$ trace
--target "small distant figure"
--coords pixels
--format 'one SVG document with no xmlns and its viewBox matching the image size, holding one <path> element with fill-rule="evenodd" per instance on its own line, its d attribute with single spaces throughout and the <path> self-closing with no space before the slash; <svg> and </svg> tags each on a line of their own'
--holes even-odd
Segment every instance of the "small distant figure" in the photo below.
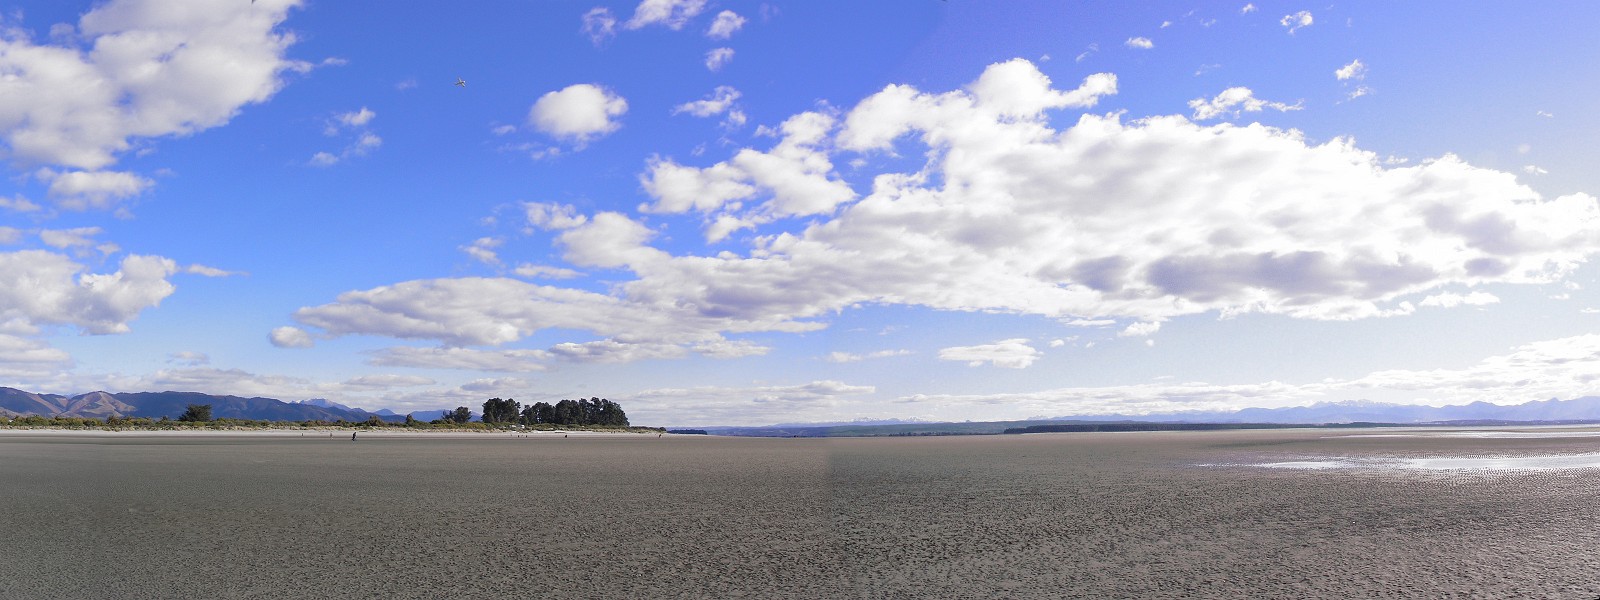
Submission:
<svg viewBox="0 0 1600 600">
<path fill-rule="evenodd" d="M 462 87 L 466 87 L 466 83 L 464 79 L 458 77 L 457 81 L 455 83 L 456 86 Z"/>
<path fill-rule="evenodd" d="M 356 441 L 357 432 L 352 432 L 351 442 L 352 441 Z"/>
</svg>

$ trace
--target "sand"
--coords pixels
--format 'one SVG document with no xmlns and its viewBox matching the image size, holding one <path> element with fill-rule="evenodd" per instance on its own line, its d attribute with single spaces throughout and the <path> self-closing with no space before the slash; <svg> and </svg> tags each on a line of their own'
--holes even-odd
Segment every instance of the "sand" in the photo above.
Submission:
<svg viewBox="0 0 1600 600">
<path fill-rule="evenodd" d="M 362 435 L 359 442 L 311 435 L 6 433 L 0 440 L 0 598 L 546 597 L 551 598 L 1215 598 L 1484 597 L 1595 598 L 1600 590 L 1600 469 L 1562 464 L 1558 459 L 1600 452 L 1594 429 L 1538 430 L 1539 435 L 1439 435 L 1422 430 L 1163 432 L 866 439 L 765 439 L 665 436 Z M 1398 468 L 1411 460 L 1533 458 L 1550 460 L 1454 463 L 1462 468 Z M 1326 468 L 1268 467 L 1277 463 L 1340 463 Z"/>
</svg>

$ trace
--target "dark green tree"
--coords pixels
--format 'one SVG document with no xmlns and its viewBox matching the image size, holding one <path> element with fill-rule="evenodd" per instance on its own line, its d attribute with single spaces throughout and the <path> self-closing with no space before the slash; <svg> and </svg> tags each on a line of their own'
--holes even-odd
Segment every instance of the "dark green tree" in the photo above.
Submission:
<svg viewBox="0 0 1600 600">
<path fill-rule="evenodd" d="M 408 413 L 405 417 L 405 426 L 410 427 L 416 426 L 420 423 L 415 417 Z"/>
<path fill-rule="evenodd" d="M 441 419 L 447 423 L 460 424 L 464 424 L 470 421 L 471 413 L 470 408 L 462 406 L 452 410 L 443 411 Z"/>
<path fill-rule="evenodd" d="M 484 402 L 481 417 L 482 422 L 492 424 L 517 422 L 521 408 L 519 403 L 512 399 L 492 398 Z"/>
<path fill-rule="evenodd" d="M 212 413 L 212 406 L 208 404 L 189 404 L 183 414 L 178 417 L 177 421 L 192 422 L 207 422 L 213 420 Z"/>
</svg>

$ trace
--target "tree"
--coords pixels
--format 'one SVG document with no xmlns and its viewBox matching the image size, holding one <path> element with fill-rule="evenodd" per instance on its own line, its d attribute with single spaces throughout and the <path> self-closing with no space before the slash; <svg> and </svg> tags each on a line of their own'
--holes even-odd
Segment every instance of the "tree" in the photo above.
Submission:
<svg viewBox="0 0 1600 600">
<path fill-rule="evenodd" d="M 405 416 L 405 426 L 409 427 L 413 427 L 419 425 L 419 421 L 413 417 L 410 413 Z"/>
<path fill-rule="evenodd" d="M 191 422 L 207 422 L 213 420 L 212 415 L 212 406 L 208 404 L 189 404 L 184 412 L 178 419 L 178 421 Z"/>
<path fill-rule="evenodd" d="M 485 423 L 509 423 L 518 421 L 520 409 L 520 404 L 513 399 L 502 399 L 495 397 L 484 402 L 481 420 Z"/>
<path fill-rule="evenodd" d="M 442 420 L 448 423 L 459 424 L 464 424 L 470 421 L 471 413 L 470 408 L 462 406 L 455 409 L 453 411 L 449 410 L 443 411 Z"/>
</svg>

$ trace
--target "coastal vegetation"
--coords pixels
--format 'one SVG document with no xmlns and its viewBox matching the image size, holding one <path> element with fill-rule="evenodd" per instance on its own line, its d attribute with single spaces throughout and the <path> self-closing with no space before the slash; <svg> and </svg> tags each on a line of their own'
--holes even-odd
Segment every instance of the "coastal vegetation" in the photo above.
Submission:
<svg viewBox="0 0 1600 600">
<path fill-rule="evenodd" d="M 261 420 L 212 417 L 210 405 L 190 404 L 178 419 L 164 416 L 158 418 L 111 416 L 105 418 L 28 415 L 0 418 L 0 427 L 25 428 L 49 428 L 83 430 L 226 430 L 249 429 L 361 429 L 464 431 L 537 431 L 582 430 L 643 432 L 663 432 L 663 428 L 630 426 L 621 406 L 613 401 L 596 398 L 585 400 L 563 400 L 553 405 L 541 402 L 523 408 L 515 400 L 493 398 L 485 403 L 484 417 L 477 421 L 471 421 L 472 411 L 466 407 L 445 411 L 441 418 L 425 422 L 407 414 L 403 421 L 392 421 L 373 415 L 363 420 Z"/>
</svg>

